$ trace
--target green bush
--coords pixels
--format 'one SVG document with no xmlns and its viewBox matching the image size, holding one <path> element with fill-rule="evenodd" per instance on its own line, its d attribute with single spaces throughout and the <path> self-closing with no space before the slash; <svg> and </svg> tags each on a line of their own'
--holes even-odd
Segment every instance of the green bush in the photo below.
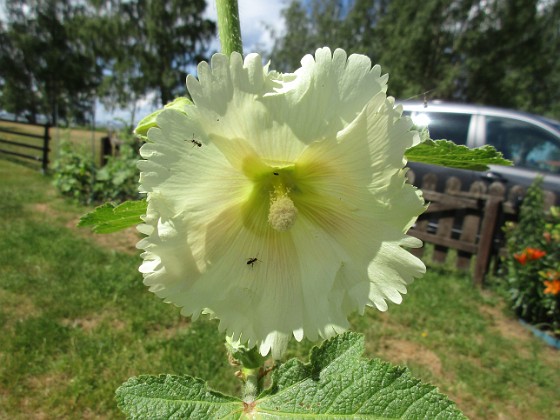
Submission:
<svg viewBox="0 0 560 420">
<path fill-rule="evenodd" d="M 96 181 L 94 185 L 94 193 L 96 200 L 101 202 L 112 201 L 121 202 L 130 199 L 139 199 L 138 189 L 139 171 L 137 167 L 137 163 L 139 159 L 137 143 L 129 141 L 121 145 L 119 156 L 109 156 L 106 164 L 96 172 Z"/>
<path fill-rule="evenodd" d="M 560 335 L 560 213 L 558 208 L 552 208 L 550 214 L 544 214 L 543 203 L 542 179 L 538 178 L 528 190 L 520 210 L 519 222 L 515 224 L 511 223 L 506 226 L 506 233 L 508 252 L 506 260 L 508 286 L 513 308 L 515 312 L 521 319 L 542 329 L 550 331 L 556 335 Z"/>
<path fill-rule="evenodd" d="M 137 163 L 139 159 L 139 142 L 130 135 L 121 133 L 118 137 L 126 139 L 120 147 L 120 152 L 118 156 L 108 156 L 106 165 L 101 168 L 97 168 L 91 156 L 77 150 L 70 144 L 64 144 L 61 148 L 59 159 L 53 164 L 54 176 L 54 185 L 62 195 L 69 197 L 83 204 L 95 204 L 109 201 L 116 202 L 122 202 L 127 200 L 140 198 L 138 187 L 139 172 L 137 168 Z"/>
<path fill-rule="evenodd" d="M 53 163 L 54 180 L 54 184 L 58 191 L 63 195 L 84 204 L 92 202 L 94 198 L 93 192 L 96 168 L 91 157 L 74 149 L 71 143 L 65 143 L 61 146 L 58 159 Z"/>
</svg>

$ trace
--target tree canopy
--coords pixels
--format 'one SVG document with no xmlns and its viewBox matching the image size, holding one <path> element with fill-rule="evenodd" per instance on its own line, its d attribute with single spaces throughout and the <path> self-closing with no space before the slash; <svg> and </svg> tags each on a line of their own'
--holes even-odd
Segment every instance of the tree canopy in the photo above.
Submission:
<svg viewBox="0 0 560 420">
<path fill-rule="evenodd" d="M 347 52 L 366 54 L 390 74 L 389 94 L 403 100 L 413 97 L 425 97 L 507 107 L 560 118 L 560 62 L 557 57 L 560 46 L 560 2 L 556 0 L 545 1 L 539 0 L 485 1 L 477 0 L 426 0 L 422 2 L 413 2 L 406 0 L 292 0 L 282 12 L 286 29 L 283 34 L 276 34 L 272 53 L 273 65 L 282 70 L 294 69 L 303 55 L 325 45 L 344 48 Z"/>
<path fill-rule="evenodd" d="M 189 68 L 205 58 L 209 42 L 215 34 L 215 24 L 202 16 L 206 6 L 205 0 L 86 0 L 78 2 L 70 0 L 5 0 L 7 21 L 0 24 L 0 106 L 5 110 L 34 121 L 42 114 L 55 124 L 59 120 L 83 122 L 89 118 L 95 99 L 101 99 L 109 107 L 130 105 L 149 92 L 157 92 L 158 102 L 163 105 L 184 91 L 185 78 Z"/>
<path fill-rule="evenodd" d="M 521 0 L 499 1 L 465 0 L 426 0 L 422 2 L 403 0 L 292 0 L 281 13 L 286 26 L 282 34 L 272 34 L 275 41 L 270 54 L 273 66 L 278 70 L 293 71 L 303 56 L 325 45 L 367 55 L 390 74 L 389 94 L 403 100 L 414 96 L 509 107 L 560 118 L 560 61 L 557 57 L 560 46 L 560 0 Z M 158 104 L 163 105 L 184 92 L 185 75 L 200 61 L 207 58 L 209 43 L 215 35 L 215 23 L 203 17 L 206 0 L 5 0 L 6 21 L 0 23 L 0 108 L 32 120 L 43 114 L 53 123 L 58 119 L 83 121 L 89 117 L 94 101 L 100 98 L 107 107 L 130 106 L 150 92 L 155 92 Z"/>
<path fill-rule="evenodd" d="M 38 115 L 44 115 L 54 124 L 58 118 L 66 119 L 72 117 L 78 120 L 83 120 L 87 111 L 91 109 L 91 102 L 101 78 L 101 70 L 96 61 L 81 30 L 85 16 L 83 6 L 75 4 L 69 0 L 6 0 L 8 23 L 1 33 L 2 41 L 0 48 L 0 67 L 2 71 L 2 87 L 0 102 L 3 108 L 16 114 L 25 114 L 29 120 L 35 121 Z"/>
<path fill-rule="evenodd" d="M 118 35 L 113 40 L 113 46 L 116 50 L 111 58 L 113 79 L 118 80 L 128 88 L 124 90 L 125 98 L 120 98 L 120 102 L 126 101 L 126 95 L 131 91 L 138 95 L 143 95 L 152 90 L 157 91 L 160 104 L 164 105 L 179 95 L 184 93 L 185 80 L 188 68 L 207 58 L 209 43 L 215 34 L 216 28 L 215 23 L 202 17 L 206 4 L 205 0 L 136 0 L 134 1 L 119 1 L 114 14 L 110 14 Z"/>
</svg>

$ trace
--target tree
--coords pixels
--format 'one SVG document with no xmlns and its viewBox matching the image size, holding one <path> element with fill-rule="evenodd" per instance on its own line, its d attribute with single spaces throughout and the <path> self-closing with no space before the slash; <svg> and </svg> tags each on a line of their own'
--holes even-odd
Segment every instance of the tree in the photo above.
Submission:
<svg viewBox="0 0 560 420">
<path fill-rule="evenodd" d="M 35 95 L 31 89 L 32 84 L 32 75 L 25 67 L 25 63 L 22 52 L 15 46 L 3 25 L 0 28 L 0 70 L 1 68 L 0 104 L 1 108 L 18 116 L 29 110 L 30 114 L 36 116 L 38 112 L 38 108 Z"/>
<path fill-rule="evenodd" d="M 118 55 L 114 57 L 113 75 L 119 80 L 124 89 L 135 95 L 143 95 L 152 90 L 157 90 L 161 105 L 166 104 L 177 96 L 185 94 L 185 80 L 189 67 L 203 60 L 209 47 L 209 43 L 215 34 L 215 23 L 202 17 L 207 3 L 203 0 L 133 0 L 131 1 L 120 1 L 118 7 Z"/>
<path fill-rule="evenodd" d="M 455 57 L 451 54 L 453 50 L 455 33 L 461 29 L 455 25 L 465 16 L 465 1 L 427 0 L 421 3 L 404 0 L 335 0 L 303 2 L 295 0 L 282 12 L 287 26 L 286 34 L 282 37 L 276 37 L 272 54 L 275 63 L 279 61 L 281 69 L 294 68 L 303 54 L 313 53 L 316 48 L 326 45 L 343 48 L 349 53 L 359 53 L 367 55 L 391 74 L 390 94 L 402 98 L 415 96 L 427 91 L 437 92 L 438 97 L 449 98 L 453 96 L 454 87 L 453 80 L 458 70 Z"/>
<path fill-rule="evenodd" d="M 399 98 L 422 97 L 426 91 L 429 98 L 431 96 L 441 99 L 454 99 L 456 93 L 455 79 L 460 71 L 455 44 L 456 40 L 461 34 L 463 27 L 461 23 L 465 20 L 470 6 L 470 1 L 426 0 L 421 3 L 404 0 L 391 0 L 386 12 L 377 27 L 377 37 L 381 46 L 379 60 L 382 68 L 390 74 L 389 94 Z"/>
<path fill-rule="evenodd" d="M 5 29 L 0 26 L 0 90 L 0 104 L 7 110 L 19 115 L 24 114 L 33 121 L 42 113 L 54 124 L 59 117 L 65 120 L 76 119 L 82 122 L 87 118 L 95 100 L 100 97 L 113 106 L 129 105 L 149 92 L 156 90 L 161 103 L 165 104 L 176 96 L 185 93 L 185 78 L 189 67 L 202 60 L 215 31 L 215 23 L 202 17 L 206 4 L 204 0 L 93 0 L 76 2 L 71 0 L 6 0 L 8 22 Z"/>
<path fill-rule="evenodd" d="M 28 120 L 35 121 L 40 113 L 44 115 L 55 125 L 58 119 L 84 121 L 89 110 L 97 87 L 100 81 L 101 72 L 94 55 L 88 47 L 87 40 L 80 36 L 80 29 L 85 19 L 83 7 L 68 0 L 7 0 L 6 5 L 8 20 L 7 29 L 1 34 L 5 41 L 0 49 L 0 65 L 4 80 L 2 91 L 2 104 L 8 110 L 18 114 L 25 113 Z"/>
<path fill-rule="evenodd" d="M 422 2 L 412 2 L 408 0 L 341 0 L 311 1 L 293 0 L 283 12 L 287 30 L 285 34 L 274 37 L 273 60 L 281 70 L 294 69 L 304 53 L 313 53 L 316 48 L 325 45 L 344 48 L 348 53 L 364 53 L 390 74 L 389 93 L 398 98 L 423 97 L 427 91 L 426 97 L 507 107 L 560 117 L 560 102 L 557 94 L 560 90 L 560 62 L 557 57 L 560 46 L 560 1 L 522 0 L 500 1 L 465 0 L 426 0 Z"/>
<path fill-rule="evenodd" d="M 560 117 L 560 103 L 558 95 L 560 88 L 560 64 L 557 57 L 560 50 L 560 3 L 556 0 L 545 2 L 537 0 L 513 0 L 505 2 L 495 2 L 481 3 L 472 9 L 468 29 L 458 45 L 464 53 L 462 83 L 466 100 L 507 107 L 516 108 L 535 113 L 548 114 Z"/>
<path fill-rule="evenodd" d="M 386 6 L 387 0 L 323 0 L 313 0 L 306 2 L 294 0 L 281 12 L 286 24 L 285 34 L 272 34 L 275 41 L 271 54 L 275 68 L 284 71 L 289 71 L 298 67 L 301 59 L 305 54 L 312 54 L 316 49 L 327 45 L 333 49 L 342 48 L 351 53 L 362 53 L 374 58 L 378 55 L 378 45 L 375 41 L 375 27 Z"/>
</svg>

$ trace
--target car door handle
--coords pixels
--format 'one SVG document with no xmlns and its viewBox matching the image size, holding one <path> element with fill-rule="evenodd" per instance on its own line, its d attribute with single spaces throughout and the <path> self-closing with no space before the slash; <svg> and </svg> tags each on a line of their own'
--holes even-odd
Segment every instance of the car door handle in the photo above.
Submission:
<svg viewBox="0 0 560 420">
<path fill-rule="evenodd" d="M 489 171 L 481 175 L 482 176 L 479 177 L 485 181 L 490 182 L 499 181 L 505 183 L 509 181 L 501 174 L 495 172 Z"/>
</svg>

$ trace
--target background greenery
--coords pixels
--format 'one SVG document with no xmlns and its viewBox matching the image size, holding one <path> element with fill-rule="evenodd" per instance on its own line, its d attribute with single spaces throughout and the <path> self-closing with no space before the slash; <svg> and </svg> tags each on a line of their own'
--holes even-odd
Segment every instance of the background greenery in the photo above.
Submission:
<svg viewBox="0 0 560 420">
<path fill-rule="evenodd" d="M 560 86 L 560 61 L 557 57 L 560 46 L 560 0 L 519 0 L 497 1 L 465 0 L 427 0 L 420 2 L 405 0 L 290 0 L 283 11 L 285 32 L 272 34 L 274 41 L 272 51 L 261 51 L 276 70 L 291 71 L 296 70 L 303 55 L 325 45 L 367 55 L 390 74 L 389 94 L 402 100 L 413 97 L 451 100 L 515 108 L 560 119 L 560 102 L 556 99 Z M 135 122 L 134 103 L 149 92 L 155 93 L 157 102 L 162 106 L 185 92 L 185 74 L 195 71 L 196 63 L 212 54 L 210 46 L 215 37 L 215 23 L 203 17 L 207 2 L 202 0 L 5 0 L 5 18 L 0 24 L 0 108 L 33 120 L 44 114 L 52 123 L 89 122 L 95 100 L 100 99 L 110 108 L 117 105 L 132 107 L 131 124 Z"/>
<path fill-rule="evenodd" d="M 200 320 L 194 323 L 179 316 L 177 308 L 163 303 L 146 289 L 137 270 L 140 260 L 134 245 L 138 238 L 134 230 L 108 235 L 96 235 L 74 228 L 79 216 L 88 210 L 57 198 L 50 179 L 22 166 L 0 160 L 0 283 L 0 324 L 4 326 L 0 338 L 0 418 L 22 419 L 27 418 L 122 418 L 113 399 L 115 389 L 130 376 L 142 374 L 183 373 L 206 378 L 215 389 L 236 393 L 237 382 L 227 362 L 222 338 L 215 322 Z M 546 346 L 523 329 L 505 308 L 501 295 L 475 289 L 470 278 L 443 267 L 433 267 L 425 277 L 413 284 L 402 305 L 392 305 L 386 314 L 369 309 L 364 317 L 352 316 L 353 329 L 365 333 L 368 356 L 408 365 L 415 376 L 439 386 L 471 418 L 491 419 L 506 418 L 553 418 L 560 410 L 558 391 L 560 385 L 558 352 Z M 289 355 L 306 356 L 312 343 L 291 344 Z"/>
<path fill-rule="evenodd" d="M 505 230 L 506 234 L 508 253 L 504 266 L 504 274 L 507 280 L 512 307 L 516 314 L 525 321 L 560 338 L 560 294 L 545 293 L 545 280 L 560 280 L 560 218 L 555 210 L 549 214 L 544 213 L 544 194 L 542 188 L 542 178 L 537 178 L 528 189 L 520 209 L 519 220 L 516 224 L 508 223 Z M 530 256 L 521 262 L 517 259 L 529 250 L 543 253 L 537 258 Z"/>
<path fill-rule="evenodd" d="M 292 0 L 283 13 L 286 24 L 285 34 L 278 35 L 271 54 L 273 66 L 285 70 L 297 68 L 303 55 L 323 46 L 344 48 L 347 52 L 365 54 L 390 74 L 388 93 L 402 100 L 413 97 L 421 100 L 425 97 L 513 108 L 560 118 L 560 104 L 555 96 L 560 87 L 560 61 L 555 58 L 560 48 L 560 2 L 556 0 L 545 2 L 537 0 L 480 1 L 474 0 L 429 0 L 418 2 L 403 0 Z"/>
<path fill-rule="evenodd" d="M 203 59 L 215 32 L 215 23 L 201 16 L 207 4 L 204 0 L 87 0 L 83 1 L 65 0 L 4 0 L 5 20 L 0 23 L 0 107 L 17 115 L 25 116 L 33 122 L 42 114 L 53 124 L 73 122 L 83 123 L 90 120 L 96 98 L 100 99 L 110 108 L 117 105 L 132 106 L 136 100 L 154 90 L 159 102 L 164 104 L 183 93 L 187 67 L 197 63 Z"/>
<path fill-rule="evenodd" d="M 69 142 L 62 143 L 56 159 L 52 167 L 54 185 L 61 194 L 83 204 L 90 204 L 110 202 L 122 203 L 127 200 L 137 200 L 141 198 L 138 189 L 139 171 L 137 167 L 141 142 L 135 138 L 130 127 L 126 127 L 118 133 L 119 149 L 117 154 L 105 156 L 106 161 L 104 165 L 99 167 L 90 150 L 86 150 L 75 143 Z"/>
</svg>

